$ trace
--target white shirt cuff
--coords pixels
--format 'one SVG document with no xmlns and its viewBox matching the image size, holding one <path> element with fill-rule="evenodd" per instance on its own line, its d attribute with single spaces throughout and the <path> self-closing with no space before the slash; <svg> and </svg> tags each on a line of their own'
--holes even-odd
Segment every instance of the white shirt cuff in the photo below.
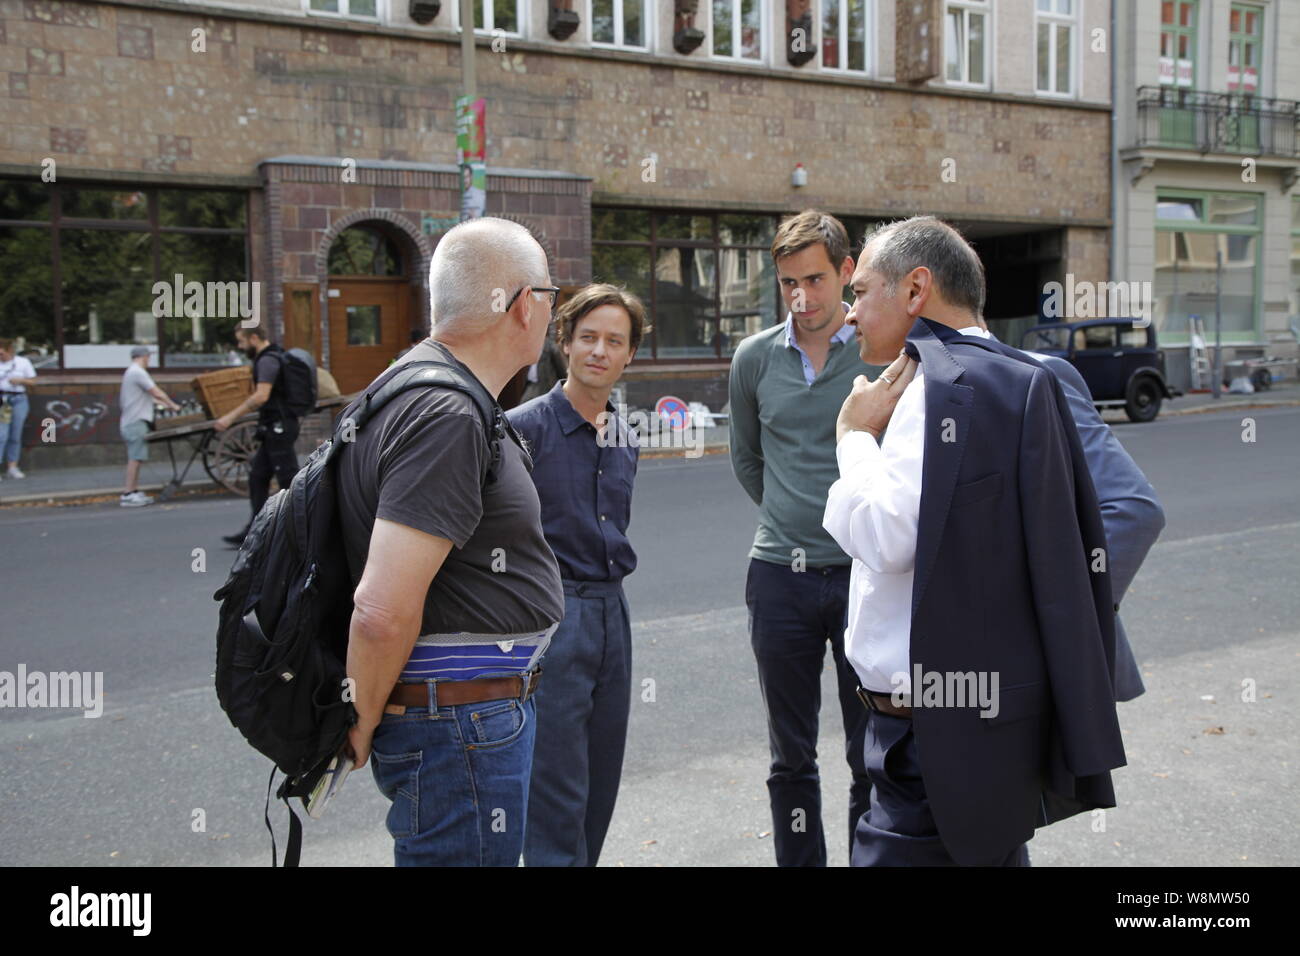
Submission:
<svg viewBox="0 0 1300 956">
<path fill-rule="evenodd" d="M 876 462 L 880 459 L 882 452 L 875 438 L 866 431 L 854 430 L 847 433 L 838 443 L 836 447 L 837 460 L 841 477 L 847 477 L 860 469 L 863 465 Z"/>
</svg>

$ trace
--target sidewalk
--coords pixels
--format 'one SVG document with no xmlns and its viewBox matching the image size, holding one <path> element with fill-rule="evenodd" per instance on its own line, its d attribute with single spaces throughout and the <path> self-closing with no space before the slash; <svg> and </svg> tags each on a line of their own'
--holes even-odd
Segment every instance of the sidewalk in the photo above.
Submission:
<svg viewBox="0 0 1300 956">
<path fill-rule="evenodd" d="M 13 504 L 56 502 L 120 494 L 123 489 L 125 463 L 121 465 L 51 469 L 28 474 L 24 480 L 0 480 L 0 507 Z M 1225 392 L 1217 402 L 1210 394 L 1189 394 L 1165 402 L 1157 420 L 1172 416 L 1206 413 L 1229 408 L 1300 406 L 1300 385 L 1288 383 L 1253 395 L 1230 395 Z M 725 454 L 728 450 L 728 431 L 725 426 L 703 429 L 703 449 L 645 443 L 640 454 L 643 459 L 684 457 L 697 458 L 701 455 Z M 142 466 L 139 486 L 145 493 L 155 495 L 171 478 L 170 466 L 164 456 L 156 456 Z M 179 493 L 217 488 L 196 461 Z M 1108 409 L 1102 415 L 1110 423 L 1124 423 L 1128 420 L 1121 409 Z"/>
</svg>

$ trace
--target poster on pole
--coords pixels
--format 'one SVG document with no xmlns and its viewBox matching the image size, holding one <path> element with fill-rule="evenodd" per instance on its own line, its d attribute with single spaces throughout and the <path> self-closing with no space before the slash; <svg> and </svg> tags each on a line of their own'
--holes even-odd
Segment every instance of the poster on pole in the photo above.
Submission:
<svg viewBox="0 0 1300 956">
<path fill-rule="evenodd" d="M 456 101 L 458 163 L 461 185 L 461 220 L 481 217 L 485 214 L 486 198 L 485 135 L 485 101 L 482 97 L 471 101 L 468 97 L 461 96 Z"/>
</svg>

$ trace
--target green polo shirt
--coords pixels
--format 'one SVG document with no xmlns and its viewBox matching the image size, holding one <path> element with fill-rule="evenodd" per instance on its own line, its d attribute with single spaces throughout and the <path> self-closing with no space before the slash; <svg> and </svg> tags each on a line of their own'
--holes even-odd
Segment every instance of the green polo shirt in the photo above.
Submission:
<svg viewBox="0 0 1300 956">
<path fill-rule="evenodd" d="M 859 374 L 874 380 L 884 368 L 861 362 L 856 339 L 831 343 L 826 363 L 811 385 L 806 382 L 802 354 L 788 344 L 784 322 L 744 339 L 733 356 L 729 381 L 730 417 L 730 452 L 734 473 L 744 489 L 760 508 L 759 522 L 750 557 L 790 567 L 801 551 L 806 568 L 849 564 L 850 560 L 821 525 L 829 488 L 838 477 L 835 430 L 839 410 Z"/>
</svg>

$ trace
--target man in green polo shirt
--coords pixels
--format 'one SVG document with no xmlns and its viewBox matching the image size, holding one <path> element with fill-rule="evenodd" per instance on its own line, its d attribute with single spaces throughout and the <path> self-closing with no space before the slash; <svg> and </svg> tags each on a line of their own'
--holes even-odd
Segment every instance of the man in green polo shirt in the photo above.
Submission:
<svg viewBox="0 0 1300 956">
<path fill-rule="evenodd" d="M 816 751 L 825 648 L 831 645 L 846 736 L 846 756 L 852 772 L 847 837 L 851 848 L 855 825 L 868 806 L 870 784 L 864 764 L 865 711 L 856 695 L 857 679 L 843 652 L 851 561 L 821 526 L 828 490 L 839 476 L 835 450 L 836 419 L 857 375 L 875 379 L 882 369 L 861 362 L 854 327 L 844 324 L 848 307 L 840 298 L 854 271 L 846 229 L 835 217 L 810 209 L 781 223 L 771 249 L 787 314 L 785 322 L 743 340 L 733 358 L 730 373 L 730 453 L 736 478 L 761 510 L 745 587 L 751 638 L 768 724 L 772 762 L 768 781 L 777 865 L 824 866 L 827 862 Z"/>
</svg>

